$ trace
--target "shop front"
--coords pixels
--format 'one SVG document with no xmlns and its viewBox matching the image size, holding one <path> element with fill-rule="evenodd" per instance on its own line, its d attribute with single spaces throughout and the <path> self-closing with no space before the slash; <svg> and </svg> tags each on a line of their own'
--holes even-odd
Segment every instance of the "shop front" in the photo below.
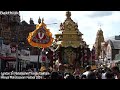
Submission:
<svg viewBox="0 0 120 90">
<path fill-rule="evenodd" d="M 6 71 L 6 72 L 10 71 L 14 71 L 15 69 L 16 59 L 17 58 L 13 57 L 8 56 L 10 57 L 0 56 L 0 71 L 2 72 Z"/>
</svg>

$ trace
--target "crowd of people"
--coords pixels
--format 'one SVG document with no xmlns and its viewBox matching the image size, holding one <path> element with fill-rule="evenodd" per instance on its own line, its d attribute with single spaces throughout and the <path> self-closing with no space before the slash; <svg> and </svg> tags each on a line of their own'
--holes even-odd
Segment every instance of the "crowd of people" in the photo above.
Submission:
<svg viewBox="0 0 120 90">
<path fill-rule="evenodd" d="M 101 67 L 93 70 L 92 68 L 91 70 L 91 66 L 87 65 L 89 66 L 86 66 L 85 71 L 81 73 L 80 71 L 79 73 L 79 69 L 76 69 L 74 72 L 74 73 L 67 72 L 60 70 L 59 71 L 51 70 L 52 71 L 48 70 L 49 71 L 44 70 L 41 72 L 49 72 L 49 74 L 47 75 L 42 75 L 44 76 L 40 79 L 120 79 L 120 71 L 118 66 L 115 66 L 111 68 L 105 67 Z"/>
<path fill-rule="evenodd" d="M 115 66 L 111 68 L 106 68 L 108 67 L 103 68 L 99 68 L 95 70 L 91 70 L 91 68 L 92 67 L 88 66 L 86 67 L 86 71 L 82 73 L 74 74 L 75 72 L 73 74 L 64 72 L 65 73 L 57 72 L 51 72 L 50 79 L 120 79 L 120 71 L 118 67 L 116 66 Z"/>
<path fill-rule="evenodd" d="M 79 69 L 75 69 L 74 73 L 71 73 L 64 70 L 63 69 L 57 70 L 53 68 L 49 69 L 45 69 L 45 67 L 42 67 L 40 71 L 37 73 L 42 72 L 47 72 L 50 74 L 44 75 L 43 74 L 41 79 L 120 79 L 120 71 L 118 66 L 110 67 L 112 68 L 104 67 L 100 67 L 96 69 L 92 69 L 90 65 L 88 65 L 85 67 L 85 71 L 84 72 L 80 72 Z M 35 72 L 33 68 L 29 68 L 27 69 L 23 69 L 23 72 Z"/>
</svg>

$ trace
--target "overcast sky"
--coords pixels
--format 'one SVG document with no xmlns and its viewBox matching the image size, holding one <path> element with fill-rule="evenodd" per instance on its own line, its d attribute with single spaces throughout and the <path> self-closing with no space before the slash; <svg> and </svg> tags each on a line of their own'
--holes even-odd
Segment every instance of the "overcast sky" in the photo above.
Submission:
<svg viewBox="0 0 120 90">
<path fill-rule="evenodd" d="M 86 41 L 87 44 L 90 45 L 90 49 L 95 42 L 96 36 L 96 34 L 101 24 L 101 27 L 103 31 L 104 37 L 107 38 L 115 35 L 119 35 L 120 33 L 119 29 L 120 27 L 120 12 L 118 11 L 71 11 L 72 16 L 71 17 L 77 24 L 78 22 L 78 27 L 80 32 L 83 33 L 83 37 L 84 41 Z M 39 23 L 38 22 L 38 18 L 41 17 L 39 18 L 44 18 L 44 22 L 47 24 L 51 24 L 47 26 L 53 34 L 53 36 L 57 33 L 60 28 L 60 26 L 59 28 L 61 22 L 63 23 L 66 18 L 65 13 L 67 12 L 65 11 L 20 11 L 21 21 L 24 20 L 29 23 L 30 18 L 33 18 L 35 24 Z M 53 23 L 58 23 L 56 24 L 52 24 Z"/>
</svg>

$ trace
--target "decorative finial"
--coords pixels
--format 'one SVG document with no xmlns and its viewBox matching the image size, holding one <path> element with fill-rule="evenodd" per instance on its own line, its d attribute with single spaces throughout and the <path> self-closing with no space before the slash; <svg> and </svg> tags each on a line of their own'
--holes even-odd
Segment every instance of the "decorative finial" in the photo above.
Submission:
<svg viewBox="0 0 120 90">
<path fill-rule="evenodd" d="M 30 24 L 34 24 L 34 22 L 32 18 L 30 18 L 30 22 L 29 20 Z"/>
<path fill-rule="evenodd" d="M 40 25 L 41 21 L 40 17 L 39 16 L 38 22 Z"/>
<path fill-rule="evenodd" d="M 71 17 L 71 12 L 69 11 L 66 12 L 66 17 L 69 18 Z"/>
<path fill-rule="evenodd" d="M 42 23 L 44 23 L 44 18 L 42 18 Z"/>
<path fill-rule="evenodd" d="M 97 25 L 99 26 L 99 30 L 103 30 L 101 28 L 102 24 L 100 23 Z"/>
</svg>

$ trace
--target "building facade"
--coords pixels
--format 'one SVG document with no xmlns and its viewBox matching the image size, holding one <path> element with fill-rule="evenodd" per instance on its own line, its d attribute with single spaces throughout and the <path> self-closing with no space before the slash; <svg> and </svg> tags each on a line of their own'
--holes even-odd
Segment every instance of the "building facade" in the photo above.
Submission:
<svg viewBox="0 0 120 90">
<path fill-rule="evenodd" d="M 115 36 L 111 38 L 108 38 L 106 41 L 107 44 L 106 49 L 106 56 L 108 60 L 120 60 L 120 34 L 119 36 Z"/>
<path fill-rule="evenodd" d="M 29 23 L 28 23 L 25 21 L 24 20 L 22 21 L 21 22 L 19 12 L 18 10 L 18 14 L 12 15 L 13 14 L 9 15 L 11 14 L 7 15 L 0 15 L 0 37 L 2 37 L 4 41 L 3 43 L 7 45 L 10 44 L 13 46 L 17 45 L 16 44 L 18 45 L 18 49 L 24 49 L 22 48 L 26 49 L 30 49 L 31 50 L 31 54 L 36 55 L 38 54 L 38 49 L 34 47 L 32 47 L 28 44 L 27 39 L 27 38 L 29 34 L 29 32 L 33 32 L 31 31 L 35 30 L 36 24 L 34 24 L 34 22 L 31 17 Z M 39 17 L 38 22 L 39 23 L 41 23 L 41 19 Z"/>
<path fill-rule="evenodd" d="M 23 21 L 20 20 L 20 15 L 19 15 L 19 11 L 15 11 L 18 12 L 18 13 L 15 14 L 8 14 L 8 15 L 7 14 L 4 14 L 4 15 L 0 15 L 0 36 L 1 38 L 0 38 L 1 40 L 0 41 L 2 42 L 0 43 L 0 49 L 1 51 L 0 51 L 0 60 L 2 64 L 1 65 L 3 66 L 1 67 L 3 71 L 5 69 L 5 67 L 8 67 L 10 65 L 11 66 L 11 61 L 13 63 L 14 62 L 14 64 L 12 64 L 13 67 L 13 69 L 15 66 L 13 66 L 14 65 L 16 64 L 16 60 L 17 60 L 17 58 L 19 58 L 19 60 L 20 62 L 19 62 L 20 64 L 19 65 L 23 62 L 21 62 L 21 58 L 19 58 L 20 54 L 19 51 L 21 51 L 21 50 L 28 50 L 29 49 L 30 50 L 30 54 L 32 54 L 32 55 L 38 55 L 38 49 L 29 45 L 27 41 L 27 37 L 28 37 L 29 32 L 30 32 L 32 31 L 35 30 L 36 24 L 34 24 L 34 22 L 31 17 L 29 23 L 26 22 L 26 21 L 23 20 Z M 18 57 L 16 56 L 16 50 L 18 49 Z M 41 23 L 41 19 L 40 18 L 38 19 L 38 23 Z M 8 52 L 8 50 L 11 52 Z M 24 56 L 24 57 L 27 57 L 27 56 Z M 9 47 L 8 49 L 7 47 Z M 7 49 L 6 49 L 7 48 Z M 17 58 L 16 57 L 17 57 Z M 24 61 L 25 61 L 25 60 Z M 23 64 L 22 64 L 23 65 Z M 6 66 L 7 65 L 7 66 Z M 3 67 L 4 66 L 4 67 Z"/>
</svg>

